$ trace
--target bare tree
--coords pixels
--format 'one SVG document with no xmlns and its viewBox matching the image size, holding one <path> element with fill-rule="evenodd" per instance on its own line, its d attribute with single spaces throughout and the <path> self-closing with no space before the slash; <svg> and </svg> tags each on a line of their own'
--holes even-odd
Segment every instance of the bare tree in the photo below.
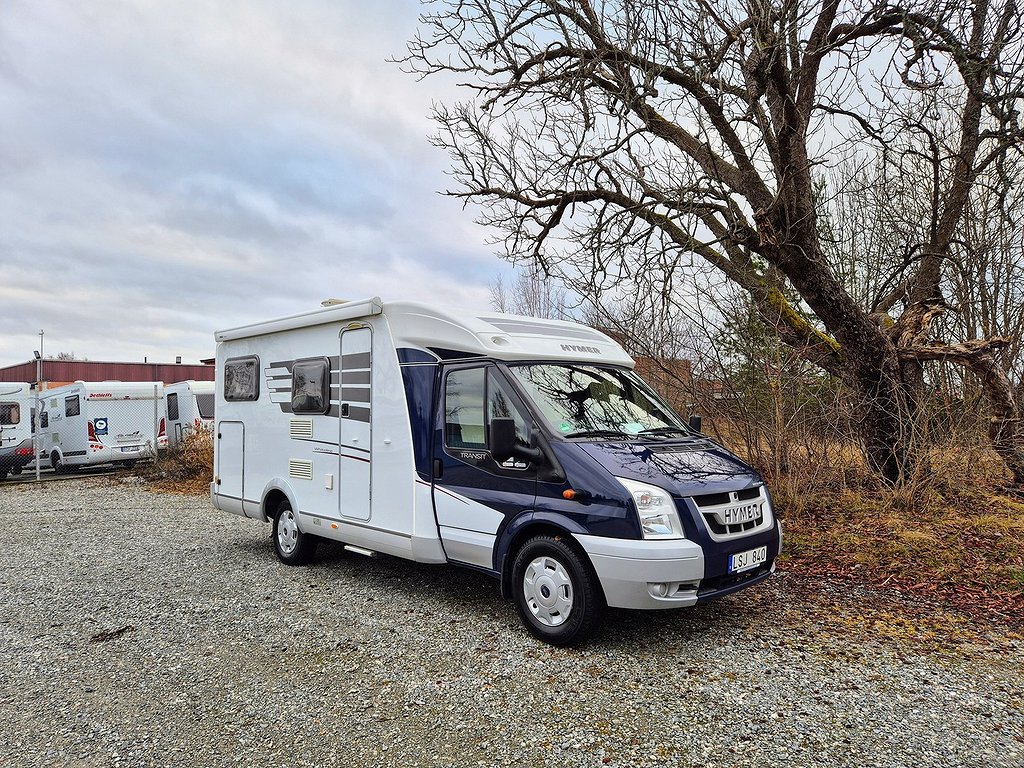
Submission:
<svg viewBox="0 0 1024 768">
<path fill-rule="evenodd" d="M 859 396 L 860 429 L 869 463 L 888 480 L 899 481 L 913 461 L 912 436 L 924 361 L 940 359 L 970 367 L 993 397 L 993 439 L 1019 482 L 1024 481 L 1024 454 L 1014 390 L 994 356 L 1005 338 L 970 339 L 948 345 L 933 338 L 933 321 L 949 308 L 942 290 L 949 252 L 980 174 L 999 167 L 1021 140 L 1017 103 L 1024 94 L 1019 9 L 1014 1 L 910 0 L 906 2 L 775 0 L 665 2 L 660 0 L 445 0 L 427 12 L 405 63 L 418 73 L 457 72 L 474 95 L 468 103 L 438 108 L 439 143 L 451 152 L 461 198 L 482 205 L 481 221 L 504 230 L 507 256 L 558 276 L 582 295 L 601 296 L 641 276 L 669 302 L 693 280 L 729 280 L 748 292 L 764 321 L 805 359 L 838 376 Z M 828 260 L 821 236 L 819 179 L 830 159 L 863 148 L 878 149 L 895 176 L 916 151 L 931 172 L 928 223 L 887 292 L 868 305 L 847 290 Z"/>
</svg>

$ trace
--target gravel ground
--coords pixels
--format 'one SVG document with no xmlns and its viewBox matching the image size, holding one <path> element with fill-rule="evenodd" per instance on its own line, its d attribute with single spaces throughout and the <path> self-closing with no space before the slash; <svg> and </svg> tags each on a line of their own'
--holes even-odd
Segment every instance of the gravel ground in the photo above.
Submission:
<svg viewBox="0 0 1024 768">
<path fill-rule="evenodd" d="M 874 597 L 801 590 L 783 574 L 765 585 L 705 606 L 668 613 L 613 612 L 596 640 L 582 650 L 554 649 L 531 639 L 491 580 L 471 572 L 386 558 L 367 559 L 327 545 L 310 568 L 288 568 L 276 562 L 266 526 L 214 511 L 205 499 L 158 494 L 111 478 L 0 489 L 0 518 L 5 540 L 0 562 L 0 766 L 278 766 L 605 766 L 1024 766 L 1024 640 L 1005 629 L 979 629 L 954 617 L 909 618 L 898 610 L 857 608 Z"/>
</svg>

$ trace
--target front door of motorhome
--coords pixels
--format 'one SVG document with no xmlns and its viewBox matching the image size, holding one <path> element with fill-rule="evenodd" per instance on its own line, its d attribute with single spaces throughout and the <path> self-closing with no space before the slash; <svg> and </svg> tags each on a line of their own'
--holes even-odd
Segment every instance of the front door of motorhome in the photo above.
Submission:
<svg viewBox="0 0 1024 768">
<path fill-rule="evenodd" d="M 493 418 L 510 418 L 514 420 L 517 439 L 524 444 L 529 444 L 532 423 L 528 412 L 500 370 L 495 365 L 469 365 L 449 368 L 445 374 L 442 395 L 443 400 L 435 427 L 434 464 L 434 505 L 440 534 L 448 559 L 493 568 L 493 551 L 496 535 L 505 517 L 533 508 L 536 496 L 537 470 L 531 463 L 516 459 L 498 462 L 491 456 L 488 425 Z"/>
<path fill-rule="evenodd" d="M 370 327 L 358 327 L 342 330 L 341 337 L 339 409 L 340 423 L 339 454 L 339 510 L 342 517 L 358 520 L 369 520 L 371 516 L 371 483 L 372 471 L 370 462 L 372 431 L 372 333 Z"/>
</svg>

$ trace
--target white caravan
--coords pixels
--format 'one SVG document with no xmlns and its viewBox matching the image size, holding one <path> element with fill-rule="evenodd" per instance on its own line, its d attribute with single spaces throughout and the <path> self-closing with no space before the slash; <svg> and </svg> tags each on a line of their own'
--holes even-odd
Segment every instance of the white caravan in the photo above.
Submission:
<svg viewBox="0 0 1024 768">
<path fill-rule="evenodd" d="M 190 434 L 200 431 L 212 431 L 214 415 L 215 382 L 188 380 L 167 385 L 164 389 L 167 420 L 167 438 L 169 447 L 174 447 Z"/>
<path fill-rule="evenodd" d="M 18 475 L 25 466 L 31 463 L 33 453 L 32 446 L 33 427 L 32 422 L 35 406 L 35 394 L 30 385 L 22 383 L 0 383 L 0 480 L 4 479 L 8 473 Z"/>
<path fill-rule="evenodd" d="M 361 554 L 385 553 L 426 563 L 455 563 L 495 576 L 529 631 L 546 642 L 563 645 L 579 642 L 595 628 L 605 607 L 656 609 L 685 607 L 768 579 L 782 540 L 768 493 L 758 473 L 679 416 L 633 372 L 634 361 L 609 336 L 580 324 L 488 313 L 460 313 L 411 302 L 373 300 L 328 303 L 315 311 L 218 332 L 215 462 L 210 498 L 217 509 L 272 523 L 277 556 L 288 565 L 308 562 L 321 539 L 332 539 Z"/>
<path fill-rule="evenodd" d="M 32 437 L 32 413 L 35 406 L 35 394 L 30 385 L 23 383 L 0 383 L 0 448 L 7 447 Z"/>
<path fill-rule="evenodd" d="M 39 450 L 41 458 L 48 460 L 55 471 L 60 472 L 75 466 L 114 464 L 132 467 L 138 459 L 155 457 L 158 448 L 166 448 L 166 415 L 164 406 L 162 382 L 78 382 L 44 392 L 39 419 Z"/>
</svg>

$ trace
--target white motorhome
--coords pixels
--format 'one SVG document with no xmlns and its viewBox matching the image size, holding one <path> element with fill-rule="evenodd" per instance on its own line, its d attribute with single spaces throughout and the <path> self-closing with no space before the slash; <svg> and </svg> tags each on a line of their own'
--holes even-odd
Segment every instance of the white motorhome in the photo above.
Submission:
<svg viewBox="0 0 1024 768">
<path fill-rule="evenodd" d="M 162 382 L 78 382 L 43 392 L 39 417 L 39 453 L 58 472 L 77 466 L 113 464 L 131 467 L 140 459 L 155 457 L 158 448 L 166 447 L 166 419 Z"/>
<path fill-rule="evenodd" d="M 203 430 L 212 431 L 215 405 L 214 382 L 188 380 L 167 385 L 164 389 L 164 395 L 167 418 L 167 438 L 169 447 L 174 447 L 190 434 Z"/>
<path fill-rule="evenodd" d="M 19 474 L 25 466 L 31 462 L 33 453 L 32 448 L 33 425 L 32 421 L 35 407 L 35 394 L 30 385 L 25 383 L 0 383 L 0 480 L 8 474 Z"/>
<path fill-rule="evenodd" d="M 580 324 L 490 313 L 460 313 L 412 302 L 386 302 L 374 298 L 355 302 L 330 301 L 315 311 L 218 332 L 215 464 L 210 497 L 215 508 L 273 524 L 272 537 L 278 557 L 288 565 L 309 562 L 320 539 L 333 539 L 362 554 L 384 553 L 427 563 L 455 563 L 495 576 L 531 633 L 560 646 L 581 641 L 596 625 L 605 607 L 659 609 L 689 606 L 762 581 L 772 573 L 782 537 L 765 485 L 757 472 L 683 420 L 633 372 L 634 362 L 609 336 Z"/>
</svg>

